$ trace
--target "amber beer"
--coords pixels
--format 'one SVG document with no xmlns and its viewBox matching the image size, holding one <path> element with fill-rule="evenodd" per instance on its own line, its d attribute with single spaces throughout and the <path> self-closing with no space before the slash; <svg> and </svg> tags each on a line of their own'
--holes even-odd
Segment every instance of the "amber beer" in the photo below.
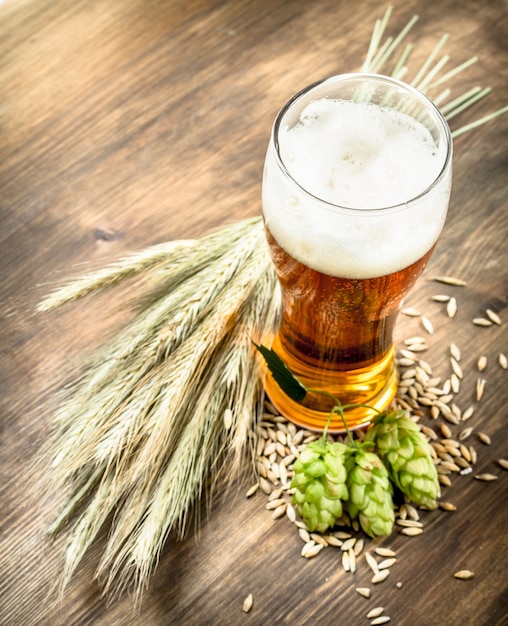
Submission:
<svg viewBox="0 0 508 626">
<path fill-rule="evenodd" d="M 396 392 L 397 382 L 394 357 L 393 330 L 402 301 L 424 269 L 442 229 L 447 210 L 451 177 L 451 143 L 448 127 L 437 110 L 426 98 L 406 85 L 383 77 L 359 74 L 335 77 L 306 89 L 289 102 L 278 115 L 267 154 L 263 184 L 263 208 L 268 244 L 281 287 L 282 305 L 280 325 L 272 346 L 305 385 L 334 395 L 344 404 L 360 404 L 382 409 L 388 405 Z M 326 422 L 332 403 L 328 396 L 309 392 L 302 404 L 290 400 L 267 374 L 266 387 L 270 399 L 286 417 L 303 426 L 321 431 Z M 376 412 L 364 406 L 345 411 L 350 428 L 365 425 Z M 344 429 L 338 417 L 331 424 L 331 431 Z"/>
</svg>

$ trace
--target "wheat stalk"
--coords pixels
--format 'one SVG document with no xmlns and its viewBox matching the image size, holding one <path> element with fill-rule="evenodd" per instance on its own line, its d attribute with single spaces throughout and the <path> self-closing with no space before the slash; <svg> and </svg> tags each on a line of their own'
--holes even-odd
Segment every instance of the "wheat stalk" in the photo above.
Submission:
<svg viewBox="0 0 508 626">
<path fill-rule="evenodd" d="M 65 489 L 63 500 L 47 528 L 50 534 L 67 533 L 59 585 L 62 593 L 89 546 L 109 520 L 110 530 L 96 574 L 111 594 L 132 588 L 139 597 L 156 565 L 166 539 L 172 530 L 182 537 L 193 507 L 197 516 L 202 498 L 210 507 L 211 496 L 238 477 L 245 466 L 246 451 L 255 444 L 254 426 L 262 401 L 261 377 L 251 341 L 274 329 L 279 311 L 279 291 L 267 248 L 260 216 L 222 227 L 198 239 L 174 241 L 153 246 L 77 278 L 51 292 L 38 306 L 38 311 L 48 311 L 137 277 L 135 296 L 139 309 L 133 319 L 91 361 L 88 369 L 66 391 L 54 416 L 54 430 L 39 458 L 45 474 L 49 465 L 48 490 L 53 494 Z M 476 62 L 476 56 L 443 73 L 449 56 L 439 56 L 449 35 L 442 36 L 410 83 L 428 94 L 440 90 L 433 98 L 449 121 L 489 93 L 489 88 L 474 88 L 452 99 L 448 82 Z M 419 18 L 415 15 L 397 35 L 382 41 L 393 7 L 388 7 L 382 19 L 376 21 L 362 71 L 383 73 L 406 79 L 413 44 L 401 45 Z M 452 132 L 455 137 L 506 112 L 507 106 Z"/>
</svg>

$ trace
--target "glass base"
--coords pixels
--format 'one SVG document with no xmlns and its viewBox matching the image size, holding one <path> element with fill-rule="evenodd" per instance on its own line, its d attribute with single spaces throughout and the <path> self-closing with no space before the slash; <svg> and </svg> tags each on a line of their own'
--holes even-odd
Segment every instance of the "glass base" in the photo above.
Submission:
<svg viewBox="0 0 508 626">
<path fill-rule="evenodd" d="M 353 430 L 368 426 L 377 413 L 387 408 L 396 394 L 398 380 L 395 365 L 395 352 L 394 347 L 378 362 L 367 367 L 349 371 L 321 372 L 311 371 L 303 365 L 299 367 L 296 361 L 289 362 L 281 349 L 276 336 L 273 348 L 286 363 L 295 376 L 308 388 L 323 390 L 337 398 L 343 405 L 354 404 L 369 405 L 350 408 L 344 411 L 346 422 L 349 429 Z M 270 401 L 284 417 L 298 426 L 314 431 L 322 432 L 327 424 L 333 404 L 331 399 L 321 394 L 308 392 L 302 403 L 295 402 L 284 393 L 268 371 L 265 371 L 265 389 Z M 345 429 L 340 415 L 335 414 L 330 421 L 328 428 L 329 433 L 344 433 Z"/>
</svg>

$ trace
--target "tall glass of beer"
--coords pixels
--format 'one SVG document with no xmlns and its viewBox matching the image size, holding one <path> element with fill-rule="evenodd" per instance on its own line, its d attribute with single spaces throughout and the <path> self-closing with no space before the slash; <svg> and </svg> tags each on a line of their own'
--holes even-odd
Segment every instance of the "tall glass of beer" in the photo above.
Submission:
<svg viewBox="0 0 508 626">
<path fill-rule="evenodd" d="M 271 345 L 289 368 L 310 390 L 301 404 L 289 399 L 267 372 L 265 387 L 271 402 L 292 422 L 313 430 L 323 430 L 328 419 L 334 396 L 344 405 L 359 405 L 344 411 L 349 429 L 366 426 L 378 410 L 388 407 L 397 390 L 393 329 L 401 303 L 427 264 L 445 222 L 451 187 L 452 142 L 448 125 L 436 106 L 419 91 L 397 80 L 378 75 L 357 73 L 336 76 L 306 87 L 285 104 L 275 119 L 265 162 L 262 195 L 263 214 L 269 248 L 281 288 L 282 300 L 280 324 Z M 334 415 L 329 425 L 330 433 L 345 430 L 339 415 Z"/>
</svg>

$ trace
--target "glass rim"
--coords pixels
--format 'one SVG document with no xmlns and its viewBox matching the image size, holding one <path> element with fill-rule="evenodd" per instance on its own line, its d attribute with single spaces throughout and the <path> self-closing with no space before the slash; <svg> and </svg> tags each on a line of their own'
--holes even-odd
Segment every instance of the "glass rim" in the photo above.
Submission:
<svg viewBox="0 0 508 626">
<path fill-rule="evenodd" d="M 401 211 L 412 205 L 417 203 L 431 192 L 440 182 L 448 170 L 452 158 L 453 144 L 450 128 L 444 116 L 439 109 L 428 96 L 414 87 L 397 79 L 381 74 L 358 72 L 333 75 L 311 83 L 293 95 L 282 107 L 277 114 L 272 129 L 272 139 L 275 150 L 276 162 L 285 176 L 291 181 L 308 197 L 317 201 L 325 208 L 334 212 L 347 212 L 356 213 L 360 212 L 364 215 L 371 213 L 376 214 Z M 296 180 L 287 168 L 280 154 L 279 131 L 284 116 L 295 103 L 318 87 L 327 83 L 338 83 L 348 80 L 360 80 L 368 79 L 391 84 L 411 94 L 425 105 L 435 114 L 442 127 L 442 134 L 446 143 L 446 153 L 444 161 L 439 173 L 427 187 L 416 195 L 402 202 L 384 207 L 372 208 L 353 207 L 334 203 L 326 200 L 312 193 Z"/>
</svg>

